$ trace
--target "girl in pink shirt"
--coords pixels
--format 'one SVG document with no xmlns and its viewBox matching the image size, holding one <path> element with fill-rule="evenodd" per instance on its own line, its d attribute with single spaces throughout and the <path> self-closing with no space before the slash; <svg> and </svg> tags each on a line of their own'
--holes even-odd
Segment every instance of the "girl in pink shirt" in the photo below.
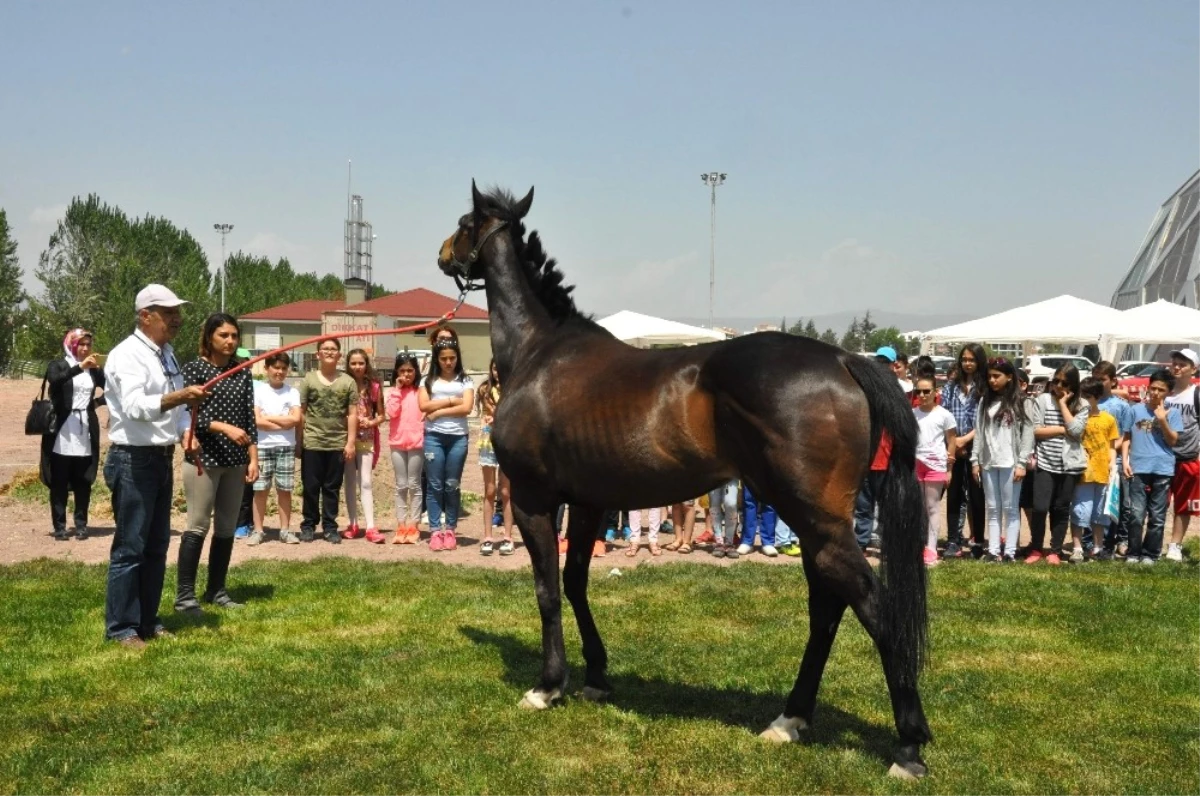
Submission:
<svg viewBox="0 0 1200 796">
<path fill-rule="evenodd" d="M 421 480 L 424 458 L 424 417 L 418 405 L 418 390 L 419 366 L 415 356 L 406 352 L 396 356 L 393 374 L 393 386 L 387 395 L 386 410 L 390 425 L 388 439 L 395 476 L 397 529 L 392 544 L 416 544 L 419 538 L 418 523 L 421 512 Z"/>
</svg>

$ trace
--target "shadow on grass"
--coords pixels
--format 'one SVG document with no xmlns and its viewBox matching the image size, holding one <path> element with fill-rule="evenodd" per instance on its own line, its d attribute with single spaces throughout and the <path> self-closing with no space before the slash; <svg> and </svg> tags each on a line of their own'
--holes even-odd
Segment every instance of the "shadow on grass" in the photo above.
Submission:
<svg viewBox="0 0 1200 796">
<path fill-rule="evenodd" d="M 756 735 L 781 713 L 787 694 L 767 694 L 738 689 L 698 685 L 639 675 L 614 675 L 609 673 L 614 692 L 607 702 L 619 708 L 651 718 L 713 719 L 734 727 L 741 727 Z M 842 749 L 858 749 L 888 765 L 892 762 L 892 748 L 898 741 L 893 728 L 875 725 L 829 704 L 818 702 L 812 728 L 801 733 L 801 743 Z M 475 644 L 492 646 L 498 651 L 505 666 L 505 682 L 522 691 L 532 686 L 540 674 L 542 656 L 540 648 L 523 642 L 512 635 L 503 635 L 472 626 L 460 626 L 459 631 Z M 577 671 L 572 674 L 573 692 L 578 692 L 583 675 Z"/>
<path fill-rule="evenodd" d="M 254 583 L 246 583 L 228 587 L 228 592 L 230 596 L 239 602 L 260 601 L 268 601 L 274 599 L 276 587 L 272 584 Z"/>
</svg>

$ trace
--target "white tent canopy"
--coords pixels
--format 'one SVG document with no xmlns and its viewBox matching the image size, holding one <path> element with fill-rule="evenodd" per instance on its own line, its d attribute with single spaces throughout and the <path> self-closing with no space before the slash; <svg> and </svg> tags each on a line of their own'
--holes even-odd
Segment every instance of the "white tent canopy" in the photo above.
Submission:
<svg viewBox="0 0 1200 796">
<path fill-rule="evenodd" d="M 702 327 L 698 327 L 629 311 L 621 311 L 598 321 L 599 325 L 611 332 L 615 337 L 633 346 L 645 348 L 657 345 L 689 345 L 724 340 L 727 336 L 722 332 Z"/>
<path fill-rule="evenodd" d="M 1131 308 L 1120 313 L 1119 323 L 1108 329 L 1101 341 L 1101 356 L 1112 360 L 1123 345 L 1187 343 L 1192 344 L 1200 343 L 1200 311 L 1162 299 L 1152 303 Z"/>
<path fill-rule="evenodd" d="M 1110 307 L 1067 295 L 1016 308 L 974 320 L 929 331 L 922 335 L 922 343 L 976 341 L 1010 341 L 1014 342 L 1031 341 L 1047 343 L 1097 343 L 1100 336 L 1120 327 L 1122 312 Z"/>
</svg>

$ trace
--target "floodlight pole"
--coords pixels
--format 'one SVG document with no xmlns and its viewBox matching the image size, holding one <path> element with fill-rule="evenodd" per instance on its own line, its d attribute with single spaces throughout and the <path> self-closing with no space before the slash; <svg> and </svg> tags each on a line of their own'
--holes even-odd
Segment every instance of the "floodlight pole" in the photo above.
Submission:
<svg viewBox="0 0 1200 796">
<path fill-rule="evenodd" d="M 701 174 L 702 181 L 711 188 L 710 248 L 710 291 L 709 314 L 709 327 L 714 328 L 715 273 L 715 237 L 716 215 L 716 188 L 725 181 L 728 174 L 715 171 Z"/>
<path fill-rule="evenodd" d="M 220 272 L 221 280 L 220 284 L 221 288 L 221 311 L 225 312 L 225 291 L 226 277 L 225 272 L 226 268 L 225 251 L 226 235 L 234 228 L 233 224 L 224 223 L 214 224 L 214 229 L 220 233 L 221 237 L 221 259 Z"/>
</svg>

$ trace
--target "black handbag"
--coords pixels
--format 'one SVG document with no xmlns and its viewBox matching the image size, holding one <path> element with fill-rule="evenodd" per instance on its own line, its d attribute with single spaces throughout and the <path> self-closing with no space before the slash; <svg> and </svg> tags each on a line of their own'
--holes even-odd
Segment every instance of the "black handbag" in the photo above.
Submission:
<svg viewBox="0 0 1200 796">
<path fill-rule="evenodd" d="M 25 421 L 25 435 L 43 435 L 52 433 L 55 425 L 56 417 L 52 402 L 45 397 L 47 380 L 44 376 L 40 396 L 33 400 Z"/>
</svg>

